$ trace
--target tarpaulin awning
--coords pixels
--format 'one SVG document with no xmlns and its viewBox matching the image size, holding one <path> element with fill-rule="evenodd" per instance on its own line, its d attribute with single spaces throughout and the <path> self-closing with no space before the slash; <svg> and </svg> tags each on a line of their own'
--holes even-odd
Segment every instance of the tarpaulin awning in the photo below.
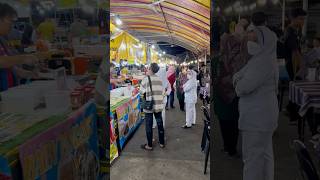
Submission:
<svg viewBox="0 0 320 180">
<path fill-rule="evenodd" d="M 121 59 L 126 60 L 127 60 L 129 64 L 139 63 L 144 64 L 146 63 L 146 55 L 147 51 L 146 48 L 146 44 L 139 41 L 139 40 L 132 36 L 128 33 L 124 31 L 121 31 L 121 32 L 112 38 L 110 40 L 110 59 L 111 61 L 115 61 L 119 63 Z M 110 25 L 111 29 L 112 25 Z M 114 25 L 113 28 L 115 28 Z"/>
<path fill-rule="evenodd" d="M 195 53 L 201 52 L 210 48 L 210 0 L 162 0 L 158 1 L 152 0 L 110 0 L 110 13 L 119 17 L 123 22 L 121 29 L 126 30 L 138 38 L 147 42 L 155 43 L 156 42 L 165 42 L 183 47 Z"/>
</svg>

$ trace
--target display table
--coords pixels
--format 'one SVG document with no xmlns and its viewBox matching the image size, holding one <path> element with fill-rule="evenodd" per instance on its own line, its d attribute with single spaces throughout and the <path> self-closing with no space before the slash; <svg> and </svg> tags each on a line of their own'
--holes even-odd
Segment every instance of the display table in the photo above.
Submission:
<svg viewBox="0 0 320 180">
<path fill-rule="evenodd" d="M 313 111 L 315 109 L 320 108 L 320 81 L 309 82 L 307 81 L 291 81 L 289 85 L 289 100 L 293 103 L 299 106 L 299 110 L 298 114 L 302 117 L 298 119 L 298 129 L 299 139 L 304 140 L 304 136 L 305 122 L 307 119 L 312 117 Z"/>
<path fill-rule="evenodd" d="M 132 97 L 129 96 L 111 97 L 110 118 L 110 164 L 119 156 L 119 154 L 124 147 L 128 140 L 133 134 L 137 128 L 138 128 L 142 121 L 141 116 L 141 111 L 139 101 L 140 103 L 140 96 L 139 94 Z"/>
<path fill-rule="evenodd" d="M 93 101 L 90 101 L 79 109 L 74 112 L 70 112 L 56 116 L 52 116 L 36 123 L 30 127 L 23 130 L 5 142 L 0 143 L 0 179 L 58 179 L 83 179 L 86 175 L 85 179 L 99 179 L 99 165 L 97 127 L 97 117 L 96 106 Z"/>
</svg>

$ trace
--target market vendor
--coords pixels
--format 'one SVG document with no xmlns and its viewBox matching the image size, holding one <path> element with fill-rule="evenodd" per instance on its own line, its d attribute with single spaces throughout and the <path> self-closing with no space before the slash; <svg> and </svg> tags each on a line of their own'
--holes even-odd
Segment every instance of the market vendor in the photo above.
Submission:
<svg viewBox="0 0 320 180">
<path fill-rule="evenodd" d="M 0 81 L 0 92 L 6 90 L 11 87 L 13 87 L 19 84 L 18 78 L 26 79 L 37 78 L 37 74 L 31 71 L 25 70 L 18 65 L 25 64 L 34 64 L 38 62 L 40 56 L 36 54 L 32 55 L 21 55 L 15 54 L 18 52 L 10 48 L 6 40 L 8 35 L 10 32 L 15 20 L 17 17 L 17 13 L 14 8 L 9 5 L 5 3 L 0 3 Z"/>
<path fill-rule="evenodd" d="M 105 106 L 107 103 L 107 77 L 108 79 L 107 70 L 107 64 L 106 57 L 102 62 L 99 68 L 99 74 L 96 81 L 95 87 L 96 91 L 95 95 L 95 99 L 98 105 Z"/>
<path fill-rule="evenodd" d="M 72 38 L 79 37 L 84 37 L 88 35 L 89 33 L 88 28 L 87 30 L 87 25 L 78 17 L 77 16 L 74 20 L 74 22 L 70 25 L 70 29 L 69 36 L 70 40 L 72 40 Z"/>
<path fill-rule="evenodd" d="M 127 77 L 125 76 L 127 76 L 129 71 L 127 67 L 123 66 L 125 67 L 122 67 L 121 72 L 121 76 Z"/>
<path fill-rule="evenodd" d="M 41 22 L 37 29 L 38 35 L 44 40 L 51 42 L 54 40 L 54 36 L 56 31 L 56 25 L 55 23 L 51 18 L 47 17 L 46 18 L 42 23 Z"/>
<path fill-rule="evenodd" d="M 117 73 L 115 69 L 115 65 L 112 63 L 110 63 L 110 90 L 115 89 L 118 83 L 121 83 L 121 80 L 117 79 Z"/>
</svg>

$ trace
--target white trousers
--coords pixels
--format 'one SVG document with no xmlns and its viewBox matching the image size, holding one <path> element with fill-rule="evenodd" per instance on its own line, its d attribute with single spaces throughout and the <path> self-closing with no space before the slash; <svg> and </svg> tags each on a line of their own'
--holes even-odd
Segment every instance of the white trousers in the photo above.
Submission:
<svg viewBox="0 0 320 180">
<path fill-rule="evenodd" d="M 244 166 L 243 171 L 243 180 L 274 180 L 274 164 L 273 149 L 273 145 L 272 140 L 273 132 L 259 132 L 245 131 L 241 131 L 242 135 L 242 149 Z"/>
<path fill-rule="evenodd" d="M 195 103 L 185 103 L 186 119 L 186 126 L 190 127 L 193 125 L 191 124 L 196 124 L 196 114 Z"/>
</svg>

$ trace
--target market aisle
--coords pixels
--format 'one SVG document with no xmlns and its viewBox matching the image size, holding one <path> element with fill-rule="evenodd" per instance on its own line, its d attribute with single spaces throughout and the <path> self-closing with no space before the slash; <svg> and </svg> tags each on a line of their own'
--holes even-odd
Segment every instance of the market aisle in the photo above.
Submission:
<svg viewBox="0 0 320 180">
<path fill-rule="evenodd" d="M 297 126 L 290 126 L 288 118 L 285 116 L 284 112 L 281 112 L 279 118 L 279 124 L 278 129 L 274 136 L 273 141 L 274 145 L 275 167 L 275 180 L 291 179 L 295 179 L 299 172 L 298 169 L 298 163 L 294 151 L 290 145 L 297 136 Z M 213 147 L 214 147 L 212 156 L 213 160 L 213 175 L 212 179 L 221 180 L 242 180 L 242 162 L 241 158 L 237 159 L 230 159 L 225 153 L 221 152 L 222 146 L 222 141 L 219 123 L 217 122 L 213 129 L 213 138 L 214 142 Z M 238 144 L 238 149 L 242 150 L 241 149 L 241 140 Z"/>
<path fill-rule="evenodd" d="M 167 144 L 165 149 L 161 149 L 157 143 L 152 152 L 147 152 L 141 149 L 140 145 L 146 142 L 144 123 L 142 124 L 134 135 L 132 139 L 129 141 L 122 154 L 113 164 L 111 170 L 111 179 L 122 180 L 161 180 L 165 179 L 186 180 L 210 180 L 210 172 L 209 167 L 207 175 L 203 175 L 204 159 L 204 155 L 201 151 L 200 147 L 203 128 L 202 114 L 200 108 L 202 103 L 199 101 L 196 107 L 197 109 L 197 125 L 190 129 L 182 129 L 181 127 L 185 122 L 185 113 L 179 110 L 177 101 L 175 98 L 175 109 L 171 109 L 167 111 L 166 126 L 165 128 L 166 132 Z M 157 141 L 157 130 L 155 130 L 154 135 Z"/>
</svg>

